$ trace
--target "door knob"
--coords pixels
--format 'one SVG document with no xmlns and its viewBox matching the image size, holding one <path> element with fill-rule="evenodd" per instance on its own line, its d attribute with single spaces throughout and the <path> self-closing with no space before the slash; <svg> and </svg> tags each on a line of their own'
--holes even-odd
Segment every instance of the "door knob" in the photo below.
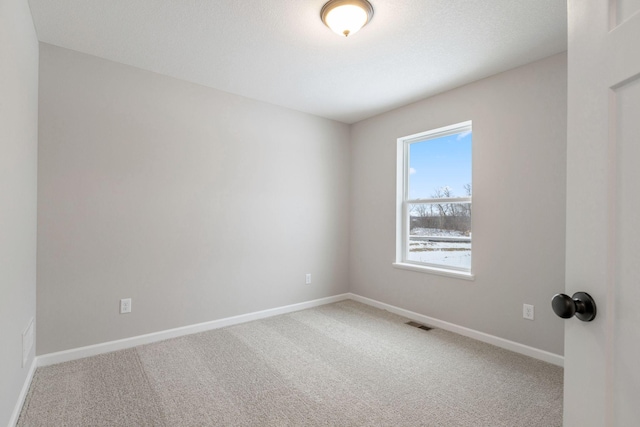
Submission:
<svg viewBox="0 0 640 427">
<path fill-rule="evenodd" d="M 596 316 L 596 306 L 595 302 L 591 296 L 584 292 L 575 292 L 571 298 L 565 294 L 556 294 L 552 299 L 552 307 L 555 314 L 562 318 L 568 319 L 574 316 L 583 321 L 592 321 Z"/>
</svg>

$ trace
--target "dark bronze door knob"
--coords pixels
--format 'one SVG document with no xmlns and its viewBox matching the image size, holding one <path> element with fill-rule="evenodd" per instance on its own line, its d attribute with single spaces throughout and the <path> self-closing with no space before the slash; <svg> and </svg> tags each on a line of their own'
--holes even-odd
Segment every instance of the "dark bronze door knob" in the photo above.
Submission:
<svg viewBox="0 0 640 427">
<path fill-rule="evenodd" d="M 562 318 L 568 319 L 574 316 L 583 321 L 592 321 L 596 316 L 596 306 L 595 302 L 591 296 L 584 292 L 577 292 L 571 297 L 565 294 L 556 294 L 552 299 L 552 307 L 555 314 Z"/>
</svg>

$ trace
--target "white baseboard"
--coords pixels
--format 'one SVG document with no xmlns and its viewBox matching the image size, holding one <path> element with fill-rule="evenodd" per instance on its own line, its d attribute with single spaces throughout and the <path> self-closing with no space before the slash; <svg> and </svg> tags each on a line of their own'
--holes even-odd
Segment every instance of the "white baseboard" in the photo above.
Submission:
<svg viewBox="0 0 640 427">
<path fill-rule="evenodd" d="M 338 295 L 266 310 L 206 322 L 153 333 L 92 345 L 58 352 L 41 355 L 37 357 L 37 366 L 46 366 L 87 357 L 160 341 L 164 340 L 234 325 L 288 313 L 349 299 L 349 294 Z"/>
<path fill-rule="evenodd" d="M 487 343 L 560 366 L 564 366 L 564 357 L 559 355 L 451 323 L 417 313 L 352 293 L 346 293 L 338 295 L 286 306 L 230 317 L 149 334 L 53 353 L 38 356 L 32 365 L 45 366 L 124 349 L 182 336 L 239 324 L 252 321 L 350 299 L 397 314 L 401 316 Z"/>
<path fill-rule="evenodd" d="M 14 427 L 17 423 L 19 417 L 28 392 L 37 366 L 37 357 L 34 357 L 31 361 L 27 375 L 24 383 L 15 406 L 8 425 L 10 427 Z"/>
<path fill-rule="evenodd" d="M 348 298 L 362 303 L 391 312 L 398 315 L 432 326 L 487 343 L 518 353 L 559 366 L 564 366 L 564 357 L 559 355 L 485 333 L 444 321 L 417 313 L 355 294 L 350 293 Z"/>
</svg>

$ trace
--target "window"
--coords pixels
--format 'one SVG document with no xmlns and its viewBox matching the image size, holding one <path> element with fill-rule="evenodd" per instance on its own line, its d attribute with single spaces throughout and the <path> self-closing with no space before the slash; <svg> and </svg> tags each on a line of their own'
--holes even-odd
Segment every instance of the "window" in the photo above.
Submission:
<svg viewBox="0 0 640 427">
<path fill-rule="evenodd" d="M 398 139 L 398 167 L 397 250 L 395 266 L 467 278 L 471 278 L 472 235 L 471 231 L 472 193 L 472 125 L 470 121 Z"/>
</svg>

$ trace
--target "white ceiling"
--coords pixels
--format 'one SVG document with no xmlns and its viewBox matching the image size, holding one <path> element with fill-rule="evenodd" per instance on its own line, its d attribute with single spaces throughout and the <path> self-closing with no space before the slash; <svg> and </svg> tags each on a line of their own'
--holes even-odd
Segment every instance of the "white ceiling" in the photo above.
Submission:
<svg viewBox="0 0 640 427">
<path fill-rule="evenodd" d="M 324 0 L 29 0 L 40 41 L 86 53 L 236 94 L 341 121 L 351 123 L 499 72 L 566 50 L 567 38 L 566 0 L 370 0 L 375 10 L 373 20 L 358 33 L 347 39 L 339 37 L 324 26 L 319 17 Z"/>
</svg>

